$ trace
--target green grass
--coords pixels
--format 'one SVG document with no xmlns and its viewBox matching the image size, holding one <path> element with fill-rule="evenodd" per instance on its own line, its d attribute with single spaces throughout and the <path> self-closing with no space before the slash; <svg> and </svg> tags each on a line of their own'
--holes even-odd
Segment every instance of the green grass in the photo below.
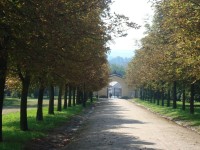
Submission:
<svg viewBox="0 0 200 150">
<path fill-rule="evenodd" d="M 14 148 L 15 150 L 19 150 L 23 149 L 24 143 L 32 139 L 45 136 L 47 132 L 56 127 L 57 127 L 74 115 L 82 112 L 83 108 L 79 105 L 77 105 L 77 106 L 69 108 L 60 112 L 55 111 L 55 115 L 48 115 L 48 109 L 46 106 L 44 109 L 44 121 L 42 122 L 37 122 L 35 118 L 36 114 L 36 109 L 28 110 L 28 125 L 30 130 L 25 132 L 24 131 L 20 131 L 19 126 L 19 116 L 20 116 L 19 112 L 15 113 L 11 113 L 4 115 L 3 116 L 3 134 L 4 142 L 0 144 L 0 149 L 3 150 L 10 150 Z"/>
<path fill-rule="evenodd" d="M 4 107 L 18 107 L 19 109 L 20 103 L 20 99 L 18 98 L 10 98 L 6 97 L 4 101 Z M 37 104 L 37 99 L 33 98 L 28 98 L 27 101 L 28 106 L 33 107 L 35 106 L 36 108 Z M 48 99 L 44 99 L 44 102 L 43 100 L 44 105 L 47 105 L 48 103 Z M 55 98 L 55 102 L 58 102 L 56 100 Z"/>
<path fill-rule="evenodd" d="M 4 106 L 19 106 L 20 104 L 20 99 L 16 98 L 5 98 L 4 102 Z"/>
<path fill-rule="evenodd" d="M 190 126 L 196 128 L 197 131 L 200 132 L 200 109 L 199 107 L 195 107 L 195 114 L 190 114 L 189 109 L 189 103 L 186 103 L 186 109 L 184 112 L 182 109 L 182 102 L 178 101 L 177 104 L 177 109 L 174 109 L 171 107 L 161 106 L 161 100 L 159 107 L 157 104 L 151 103 L 147 101 L 145 101 L 138 99 L 134 99 L 133 101 L 140 104 L 145 107 L 148 108 L 152 111 L 157 113 L 161 115 L 172 119 L 172 120 L 181 122 L 182 125 Z M 195 106 L 199 106 L 199 103 L 195 103 Z M 172 104 L 170 105 L 172 106 Z"/>
</svg>

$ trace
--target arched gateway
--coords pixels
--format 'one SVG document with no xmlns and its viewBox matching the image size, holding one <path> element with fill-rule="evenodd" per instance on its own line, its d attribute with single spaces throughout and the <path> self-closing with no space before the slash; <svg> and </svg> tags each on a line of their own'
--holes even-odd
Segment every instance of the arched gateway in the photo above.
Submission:
<svg viewBox="0 0 200 150">
<path fill-rule="evenodd" d="M 120 97 L 125 97 L 125 96 L 130 98 L 133 97 L 133 90 L 128 87 L 127 83 L 126 83 L 124 78 L 121 76 L 116 74 L 112 74 L 112 76 L 111 74 L 109 78 L 110 80 L 110 84 L 105 87 L 99 91 L 98 90 L 98 94 L 101 98 L 101 96 L 111 97 L 111 96 L 122 98 Z"/>
</svg>

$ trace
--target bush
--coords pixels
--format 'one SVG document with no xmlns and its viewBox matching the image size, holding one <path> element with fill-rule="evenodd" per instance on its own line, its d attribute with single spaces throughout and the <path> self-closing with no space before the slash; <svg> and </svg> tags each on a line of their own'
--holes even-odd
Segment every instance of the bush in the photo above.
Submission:
<svg viewBox="0 0 200 150">
<path fill-rule="evenodd" d="M 100 98 L 109 98 L 105 95 L 101 95 L 101 96 L 98 97 Z"/>
<path fill-rule="evenodd" d="M 129 97 L 127 96 L 122 96 L 121 99 L 129 99 Z"/>
</svg>

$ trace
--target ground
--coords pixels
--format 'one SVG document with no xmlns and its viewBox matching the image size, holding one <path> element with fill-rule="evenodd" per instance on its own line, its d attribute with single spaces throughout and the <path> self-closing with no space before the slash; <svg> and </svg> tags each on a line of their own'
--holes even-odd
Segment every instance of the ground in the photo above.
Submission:
<svg viewBox="0 0 200 150">
<path fill-rule="evenodd" d="M 110 100 L 104 99 L 97 105 L 94 112 L 87 122 L 85 126 L 77 137 L 69 144 L 62 149 L 65 150 L 108 150 L 119 150 L 150 149 L 183 150 L 181 149 L 188 150 L 196 150 L 200 148 L 200 135 L 188 129 L 178 125 L 175 123 L 161 117 L 129 101 L 125 100 L 116 100 L 118 99 Z"/>
<path fill-rule="evenodd" d="M 181 126 L 169 120 L 163 118 L 157 115 L 138 105 L 127 100 L 113 99 L 100 99 L 96 104 L 94 108 L 93 107 L 86 110 L 82 115 L 76 116 L 69 122 L 51 132 L 46 138 L 38 139 L 31 141 L 27 144 L 25 149 L 30 149 L 34 150 L 38 149 L 43 150 L 101 150 L 124 150 L 147 149 L 154 149 L 158 150 L 162 149 L 167 150 L 196 150 L 200 148 L 200 141 L 199 143 L 200 136 L 199 134 L 191 130 Z"/>
</svg>

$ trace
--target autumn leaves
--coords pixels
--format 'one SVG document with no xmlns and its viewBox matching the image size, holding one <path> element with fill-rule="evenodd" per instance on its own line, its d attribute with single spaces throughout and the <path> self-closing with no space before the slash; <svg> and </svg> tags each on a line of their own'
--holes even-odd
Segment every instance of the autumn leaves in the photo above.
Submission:
<svg viewBox="0 0 200 150">
<path fill-rule="evenodd" d="M 0 74 L 0 92 L 1 112 L 3 105 L 3 99 L 6 77 L 9 82 L 18 80 L 21 82 L 16 82 L 21 89 L 20 123 L 20 128 L 25 131 L 28 130 L 27 113 L 27 98 L 29 89 L 39 88 L 41 93 L 38 102 L 41 114 L 42 96 L 45 88 L 51 86 L 66 87 L 66 84 L 74 87 L 79 87 L 79 90 L 86 92 L 91 92 L 99 89 L 106 85 L 108 81 L 108 73 L 109 71 L 106 58 L 106 54 L 108 50 L 105 43 L 111 38 L 106 32 L 107 29 L 100 15 L 108 13 L 110 1 L 104 0 L 80 0 L 76 1 L 70 0 L 60 0 L 56 1 L 46 0 L 33 0 L 35 1 L 19 0 L 16 1 L 12 0 L 2 0 L 0 3 L 0 42 L 1 46 L 0 53 Z M 0 139 L 2 142 L 2 129 Z M 9 87 L 9 83 L 7 83 L 7 87 Z"/>
<path fill-rule="evenodd" d="M 154 3 L 155 9 L 155 14 L 154 18 L 153 23 L 149 29 L 147 36 L 143 38 L 141 44 L 141 48 L 137 50 L 133 60 L 129 65 L 127 72 L 127 79 L 130 84 L 135 86 L 135 87 L 143 89 L 144 93 L 148 93 L 148 98 L 164 99 L 162 95 L 169 99 L 173 99 L 173 108 L 176 108 L 176 104 L 177 96 L 183 100 L 183 108 L 185 108 L 185 99 L 190 99 L 190 112 L 194 114 L 194 97 L 198 95 L 199 80 L 200 78 L 199 74 L 200 68 L 200 50 L 200 39 L 199 41 L 200 34 L 199 30 L 200 20 L 200 8 L 197 1 L 183 0 L 170 0 L 168 1 L 161 1 Z"/>
</svg>

